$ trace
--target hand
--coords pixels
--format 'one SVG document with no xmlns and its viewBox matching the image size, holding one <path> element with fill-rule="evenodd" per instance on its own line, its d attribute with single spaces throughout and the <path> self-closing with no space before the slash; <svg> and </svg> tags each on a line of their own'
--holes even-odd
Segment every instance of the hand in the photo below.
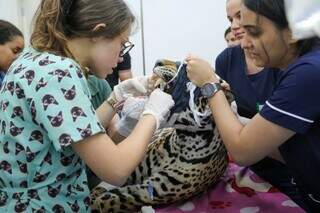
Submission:
<svg viewBox="0 0 320 213">
<path fill-rule="evenodd" d="M 124 104 L 123 108 L 120 114 L 120 118 L 115 125 L 115 128 L 118 133 L 123 136 L 126 137 L 130 134 L 136 125 L 144 109 L 144 107 L 148 99 L 145 97 L 129 97 L 124 103 Z"/>
<path fill-rule="evenodd" d="M 221 84 L 221 87 L 224 89 L 222 90 L 230 91 L 231 90 L 230 86 L 227 82 L 223 80 Z"/>
<path fill-rule="evenodd" d="M 120 102 L 127 99 L 129 97 L 133 97 L 142 96 L 147 94 L 150 86 L 149 85 L 149 76 L 144 76 L 140 77 L 129 79 L 119 83 L 119 84 L 114 87 L 114 94 L 117 101 L 118 102 Z"/>
<path fill-rule="evenodd" d="M 145 108 L 142 114 L 143 115 L 145 115 L 150 114 L 154 116 L 156 120 L 156 129 L 158 129 L 161 123 L 169 112 L 170 109 L 174 106 L 174 102 L 170 94 L 165 93 L 159 89 L 155 89 L 151 94 L 145 106 Z"/>
<path fill-rule="evenodd" d="M 185 60 L 187 63 L 187 68 L 186 66 L 188 78 L 196 85 L 201 88 L 204 84 L 209 83 L 219 83 L 219 80 L 215 74 L 214 70 L 213 69 L 209 63 L 195 56 L 189 55 Z"/>
</svg>

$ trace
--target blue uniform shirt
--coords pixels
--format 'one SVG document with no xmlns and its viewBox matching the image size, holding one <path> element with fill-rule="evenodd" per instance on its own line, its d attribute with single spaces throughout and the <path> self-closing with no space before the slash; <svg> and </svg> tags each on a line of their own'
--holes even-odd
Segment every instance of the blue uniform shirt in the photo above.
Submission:
<svg viewBox="0 0 320 213">
<path fill-rule="evenodd" d="M 253 117 L 258 111 L 257 105 L 263 105 L 267 99 L 272 93 L 275 84 L 277 83 L 278 77 L 281 73 L 275 69 L 264 69 L 260 72 L 252 75 L 247 75 L 247 67 L 245 61 L 245 56 L 243 51 L 239 45 L 235 47 L 227 48 L 217 57 L 216 62 L 216 72 L 220 77 L 228 82 L 232 90 L 235 95 L 239 115 L 249 118 Z"/>
<path fill-rule="evenodd" d="M 254 116 L 265 102 L 271 95 L 282 73 L 280 70 L 274 69 L 264 69 L 258 73 L 251 75 L 247 75 L 247 69 L 244 52 L 239 45 L 238 47 L 228 48 L 221 53 L 217 58 L 216 63 L 216 69 L 218 74 L 231 85 L 231 89 L 235 94 L 236 101 L 238 108 L 238 113 L 242 116 L 250 118 Z M 298 193 L 295 185 L 291 184 L 292 177 L 292 173 L 286 166 L 279 162 L 267 157 L 262 160 L 250 166 L 253 171 L 261 177 L 266 180 L 286 194 L 298 204 L 301 206 L 305 206 L 303 202 L 301 202 L 301 195 Z"/>
<path fill-rule="evenodd" d="M 294 181 L 297 185 L 303 195 L 305 202 L 311 211 L 320 210 L 320 100 L 319 96 L 320 86 L 320 50 L 313 50 L 313 51 L 299 58 L 285 70 L 280 80 L 279 84 L 272 95 L 268 100 L 260 113 L 264 118 L 278 125 L 297 133 L 279 148 L 279 149 L 288 167 L 293 171 L 294 177 Z"/>
</svg>

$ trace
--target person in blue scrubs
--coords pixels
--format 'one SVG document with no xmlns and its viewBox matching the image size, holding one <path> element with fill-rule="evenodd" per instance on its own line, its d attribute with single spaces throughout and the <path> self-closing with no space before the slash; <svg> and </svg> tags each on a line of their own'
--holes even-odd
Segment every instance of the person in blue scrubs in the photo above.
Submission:
<svg viewBox="0 0 320 213">
<path fill-rule="evenodd" d="M 227 48 L 217 56 L 215 63 L 216 73 L 229 84 L 233 93 L 235 94 L 235 98 L 239 115 L 248 118 L 252 118 L 259 110 L 263 105 L 266 100 L 271 94 L 280 74 L 276 69 L 264 68 L 255 65 L 251 56 L 245 50 L 241 48 L 240 44 L 245 32 L 244 28 L 240 25 L 241 15 L 241 10 L 242 0 L 227 0 L 226 5 L 226 9 L 227 17 L 230 23 L 230 28 L 236 39 L 237 43 L 234 47 Z"/>
<path fill-rule="evenodd" d="M 249 73 L 248 68 L 246 61 L 251 59 L 246 59 L 246 55 L 243 49 L 239 45 L 237 46 L 225 49 L 217 58 L 215 67 L 216 69 L 216 73 L 229 84 L 232 92 L 234 93 L 239 115 L 247 118 L 251 118 L 260 111 L 259 110 L 263 105 L 267 99 L 271 95 L 274 88 L 281 73 L 276 69 L 269 68 L 265 68 L 261 69 L 257 68 L 253 73 Z"/>
<path fill-rule="evenodd" d="M 245 125 L 241 124 L 231 109 L 223 92 L 219 90 L 213 91 L 209 99 L 209 103 L 214 118 L 224 143 L 236 162 L 241 165 L 251 165 L 270 155 L 282 162 L 293 174 L 292 183 L 296 185 L 302 197 L 302 203 L 301 207 L 310 212 L 320 211 L 320 145 L 319 141 L 320 135 L 320 102 L 317 95 L 320 90 L 320 57 L 319 40 L 314 38 L 299 40 L 293 38 L 285 14 L 283 0 L 244 0 L 241 10 L 241 24 L 246 31 L 240 45 L 251 55 L 256 66 L 279 69 L 283 72 L 273 92 L 264 105 L 261 111 L 257 114 Z M 194 56 L 187 56 L 187 64 L 188 76 L 196 85 L 202 87 L 207 84 L 219 82 L 209 63 Z"/>
<path fill-rule="evenodd" d="M 15 26 L 9 22 L 4 20 L 0 20 L 0 87 L 2 84 L 2 82 L 4 78 L 5 74 L 14 60 L 15 60 L 19 53 L 23 50 L 24 46 L 24 38 L 22 32 Z"/>
<path fill-rule="evenodd" d="M 237 111 L 240 116 L 247 118 L 251 118 L 258 113 L 266 101 L 271 95 L 274 88 L 281 74 L 278 69 L 270 68 L 265 68 L 257 66 L 253 63 L 253 60 L 248 52 L 239 45 L 234 47 L 225 49 L 217 58 L 215 62 L 216 73 L 229 84 L 231 89 L 235 96 L 235 100 L 237 105 Z M 298 192 L 295 185 L 291 184 L 292 174 L 282 163 L 269 157 L 267 157 L 254 164 L 250 165 L 250 169 L 253 171 L 259 176 L 269 182 L 283 192 L 290 195 L 293 200 L 297 203 L 300 203 L 301 197 Z M 242 0 L 228 0 L 226 4 L 226 10 L 228 19 L 230 22 L 232 32 L 240 42 L 245 32 L 244 28 L 240 25 Z"/>
</svg>

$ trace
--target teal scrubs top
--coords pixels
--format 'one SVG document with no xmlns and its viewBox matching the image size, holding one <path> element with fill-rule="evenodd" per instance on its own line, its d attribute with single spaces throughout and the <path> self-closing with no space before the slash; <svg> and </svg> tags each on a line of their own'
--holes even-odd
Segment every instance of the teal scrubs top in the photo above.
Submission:
<svg viewBox="0 0 320 213">
<path fill-rule="evenodd" d="M 91 101 L 94 108 L 95 109 L 97 109 L 110 95 L 112 91 L 112 90 L 108 82 L 104 79 L 100 79 L 93 75 L 89 75 L 87 79 L 88 84 L 92 98 Z"/>
<path fill-rule="evenodd" d="M 8 72 L 0 92 L 0 212 L 33 212 L 40 210 L 50 212 L 90 212 L 90 201 L 84 162 L 80 158 L 74 151 L 70 145 L 98 133 L 104 132 L 104 128 L 99 122 L 92 104 L 90 91 L 87 82 L 78 64 L 71 59 L 44 52 L 39 52 L 31 48 L 27 48 L 13 64 Z"/>
</svg>

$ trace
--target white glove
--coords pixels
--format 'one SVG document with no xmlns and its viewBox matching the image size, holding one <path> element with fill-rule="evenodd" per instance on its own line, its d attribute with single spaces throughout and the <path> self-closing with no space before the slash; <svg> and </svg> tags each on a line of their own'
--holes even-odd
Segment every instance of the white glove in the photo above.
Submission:
<svg viewBox="0 0 320 213">
<path fill-rule="evenodd" d="M 155 89 L 150 95 L 148 100 L 145 106 L 145 108 L 142 114 L 143 115 L 145 115 L 150 114 L 154 116 L 156 120 L 156 130 L 158 129 L 161 123 L 169 112 L 170 109 L 174 106 L 174 102 L 171 95 L 165 93 L 159 89 Z"/>
<path fill-rule="evenodd" d="M 120 113 L 120 118 L 115 125 L 115 129 L 116 129 L 118 133 L 125 137 L 127 137 L 132 131 L 136 125 L 144 109 L 145 104 L 148 100 L 147 97 L 129 97 L 124 103 L 123 109 Z"/>
<path fill-rule="evenodd" d="M 114 87 L 114 94 L 117 101 L 120 102 L 130 97 L 142 96 L 147 94 L 149 86 L 149 76 L 144 76 L 140 77 L 129 79 L 119 83 L 119 84 Z"/>
</svg>

